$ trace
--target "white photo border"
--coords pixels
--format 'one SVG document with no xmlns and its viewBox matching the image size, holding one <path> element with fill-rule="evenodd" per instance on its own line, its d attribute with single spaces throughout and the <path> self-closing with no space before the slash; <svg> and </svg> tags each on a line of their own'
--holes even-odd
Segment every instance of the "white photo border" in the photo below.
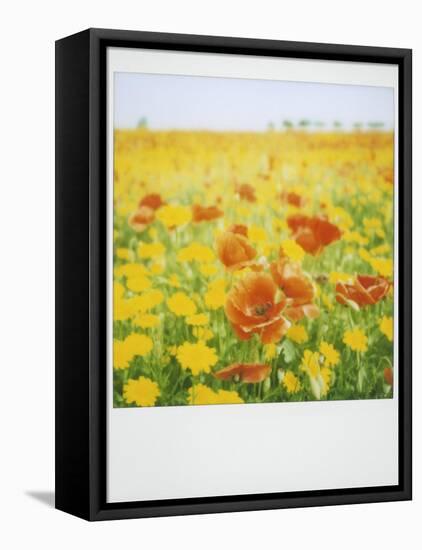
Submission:
<svg viewBox="0 0 422 550">
<path fill-rule="evenodd" d="M 398 414 L 398 222 L 398 65 L 219 54 L 191 53 L 114 47 L 107 49 L 107 299 L 107 503 L 171 499 L 385 486 L 397 486 L 399 473 Z M 395 304 L 394 327 L 394 390 L 393 399 L 235 405 L 164 407 L 114 409 L 112 395 L 112 356 L 113 192 L 113 77 L 115 72 L 127 72 L 276 80 L 393 87 L 395 103 L 394 252 L 394 294 Z"/>
</svg>

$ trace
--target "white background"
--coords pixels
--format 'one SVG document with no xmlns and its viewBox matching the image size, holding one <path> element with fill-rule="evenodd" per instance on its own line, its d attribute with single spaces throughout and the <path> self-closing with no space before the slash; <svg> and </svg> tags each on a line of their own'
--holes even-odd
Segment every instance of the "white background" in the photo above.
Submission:
<svg viewBox="0 0 422 550">
<path fill-rule="evenodd" d="M 422 537 L 420 528 L 422 479 L 419 473 L 422 448 L 421 422 L 422 404 L 418 398 L 422 380 L 419 364 L 422 355 L 416 345 L 414 359 L 414 425 L 415 501 L 406 503 L 394 503 L 127 521 L 90 524 L 56 511 L 44 503 L 51 502 L 54 482 L 53 412 L 54 362 L 54 217 L 54 40 L 90 26 L 252 37 L 406 47 L 414 48 L 414 152 L 420 151 L 422 78 L 419 70 L 422 41 L 416 1 L 408 0 L 398 2 L 355 0 L 352 6 L 333 0 L 284 2 L 260 0 L 249 7 L 246 2 L 225 0 L 140 2 L 95 0 L 64 3 L 40 1 L 8 3 L 2 12 L 0 110 L 1 167 L 0 234 L 1 243 L 0 300 L 1 331 L 0 362 L 1 367 L 0 544 L 6 548 L 59 548 L 63 550 L 96 546 L 102 549 L 139 548 L 237 548 L 276 547 L 326 549 L 419 548 Z M 420 204 L 422 198 L 420 161 L 416 158 L 414 169 L 414 204 Z M 422 238 L 422 221 L 419 215 L 414 223 L 415 243 Z M 420 285 L 414 284 L 414 303 L 416 312 L 422 300 Z M 415 282 L 422 276 L 420 255 L 415 257 Z M 419 337 L 416 324 L 415 337 Z"/>
</svg>

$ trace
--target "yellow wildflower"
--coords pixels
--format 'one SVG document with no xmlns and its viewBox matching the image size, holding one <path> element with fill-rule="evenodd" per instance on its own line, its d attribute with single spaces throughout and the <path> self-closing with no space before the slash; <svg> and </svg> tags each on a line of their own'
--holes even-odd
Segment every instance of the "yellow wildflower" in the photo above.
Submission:
<svg viewBox="0 0 422 550">
<path fill-rule="evenodd" d="M 157 383 L 141 375 L 137 380 L 133 379 L 129 380 L 124 386 L 123 391 L 123 397 L 127 403 L 135 403 L 139 406 L 154 406 L 159 395 L 161 394 Z"/>
<path fill-rule="evenodd" d="M 240 219 L 241 220 L 247 219 L 250 215 L 250 210 L 247 206 L 239 205 L 236 208 L 236 212 Z"/>
<path fill-rule="evenodd" d="M 325 359 L 324 364 L 328 367 L 334 366 L 338 364 L 340 359 L 340 355 L 333 345 L 324 341 L 322 341 L 319 346 L 319 350 Z"/>
<path fill-rule="evenodd" d="M 347 345 L 354 351 L 366 352 L 368 348 L 368 339 L 362 330 L 356 328 L 352 330 L 346 330 L 344 334 L 343 342 Z"/>
<path fill-rule="evenodd" d="M 220 390 L 216 392 L 204 384 L 197 384 L 188 389 L 188 402 L 192 405 L 204 405 L 227 404 L 239 404 L 244 402 L 237 392 L 235 391 Z"/>
<path fill-rule="evenodd" d="M 286 239 L 282 241 L 281 246 L 283 252 L 286 256 L 295 261 L 301 262 L 305 256 L 305 252 L 303 248 L 297 243 L 292 239 Z"/>
<path fill-rule="evenodd" d="M 125 260 L 131 260 L 133 257 L 133 251 L 127 248 L 117 248 L 116 251 L 116 255 L 118 259 Z"/>
<path fill-rule="evenodd" d="M 327 212 L 329 216 L 330 221 L 338 226 L 342 230 L 346 232 L 348 230 L 353 226 L 353 220 L 351 216 L 345 209 L 341 207 L 337 207 L 329 204 L 327 204 Z"/>
<path fill-rule="evenodd" d="M 214 391 L 206 385 L 202 384 L 197 384 L 188 389 L 188 400 L 189 404 L 194 405 L 200 405 L 215 404 L 216 395 Z"/>
<path fill-rule="evenodd" d="M 115 297 L 113 307 L 113 317 L 114 321 L 123 321 L 131 318 L 135 313 L 135 312 L 132 306 L 131 299 L 126 300 L 122 298 L 116 299 Z"/>
<path fill-rule="evenodd" d="M 128 289 L 134 292 L 140 292 L 145 290 L 151 287 L 151 282 L 149 278 L 145 276 L 141 275 L 143 276 L 136 277 L 132 277 L 127 279 L 126 285 Z"/>
<path fill-rule="evenodd" d="M 364 219 L 363 222 L 365 229 L 366 234 L 370 236 L 373 234 L 380 238 L 385 238 L 385 232 L 382 228 L 382 223 L 380 219 L 374 218 L 370 218 L 372 219 Z M 376 202 L 378 201 L 373 201 Z"/>
<path fill-rule="evenodd" d="M 121 283 L 114 281 L 113 290 L 114 301 L 115 300 L 117 300 L 122 299 L 125 292 L 125 288 L 124 287 Z"/>
<path fill-rule="evenodd" d="M 160 319 L 158 315 L 144 313 L 135 317 L 132 322 L 136 326 L 143 328 L 152 328 L 158 326 L 160 322 Z"/>
<path fill-rule="evenodd" d="M 220 389 L 217 393 L 216 402 L 216 404 L 240 404 L 245 402 L 243 400 L 236 391 L 232 391 L 224 390 Z"/>
<path fill-rule="evenodd" d="M 321 301 L 328 311 L 331 311 L 334 307 L 333 302 L 330 296 L 324 293 L 321 293 Z"/>
<path fill-rule="evenodd" d="M 174 274 L 173 274 L 168 278 L 168 282 L 170 285 L 171 286 L 175 288 L 179 288 L 181 286 L 180 281 L 178 275 Z"/>
<path fill-rule="evenodd" d="M 355 231 L 346 231 L 343 235 L 343 240 L 347 242 L 354 242 L 360 245 L 364 246 L 364 245 L 368 244 L 368 238 L 363 236 L 359 232 Z"/>
<path fill-rule="evenodd" d="M 155 263 L 150 266 L 150 271 L 155 275 L 159 275 L 163 273 L 165 269 L 165 266 L 161 263 Z"/>
<path fill-rule="evenodd" d="M 177 359 L 183 369 L 190 369 L 193 375 L 196 375 L 202 372 L 210 372 L 212 366 L 213 366 L 217 363 L 218 359 L 214 349 L 209 347 L 202 341 L 199 341 L 195 343 L 186 342 L 178 348 L 177 355 Z"/>
<path fill-rule="evenodd" d="M 370 251 L 372 255 L 377 256 L 388 253 L 390 252 L 390 248 L 389 244 L 385 243 L 383 244 L 378 246 L 371 249 L 371 251 Z"/>
<path fill-rule="evenodd" d="M 199 268 L 199 270 L 201 273 L 203 275 L 207 277 L 214 275 L 218 270 L 218 269 L 215 265 L 209 264 L 201 264 Z"/>
<path fill-rule="evenodd" d="M 384 259 L 380 258 L 375 258 L 370 261 L 371 266 L 378 274 L 384 277 L 393 277 L 393 260 L 389 258 Z"/>
<path fill-rule="evenodd" d="M 377 229 L 382 227 L 382 223 L 380 219 L 378 218 L 364 218 L 363 220 L 363 224 L 366 230 L 367 229 Z"/>
<path fill-rule="evenodd" d="M 367 249 L 361 248 L 358 251 L 359 256 L 360 256 L 364 261 L 369 262 L 371 261 L 372 257 L 370 253 Z"/>
<path fill-rule="evenodd" d="M 208 285 L 208 289 L 204 296 L 206 306 L 212 310 L 216 310 L 224 306 L 226 297 L 225 292 L 225 282 L 222 278 L 214 281 Z"/>
<path fill-rule="evenodd" d="M 136 263 L 127 263 L 122 265 L 115 268 L 114 273 L 116 277 L 122 277 L 124 276 L 128 278 L 134 278 L 143 276 L 149 274 L 148 269 L 144 265 Z"/>
<path fill-rule="evenodd" d="M 319 374 L 320 370 L 320 354 L 317 352 L 313 352 L 309 350 L 305 350 L 302 360 L 301 368 L 311 376 L 315 378 Z"/>
<path fill-rule="evenodd" d="M 308 341 L 308 335 L 306 329 L 301 325 L 292 325 L 288 330 L 286 334 L 287 337 L 291 340 L 299 344 L 304 343 Z"/>
<path fill-rule="evenodd" d="M 114 340 L 113 345 L 113 365 L 114 369 L 124 369 L 129 367 L 129 363 L 133 357 L 132 351 L 125 346 L 124 341 Z"/>
<path fill-rule="evenodd" d="M 134 311 L 134 313 L 143 313 L 152 309 L 161 303 L 164 299 L 164 294 L 159 290 L 155 289 L 151 289 L 146 291 L 142 294 L 140 296 L 136 296 L 130 299 L 131 304 Z"/>
<path fill-rule="evenodd" d="M 123 341 L 125 348 L 135 356 L 144 356 L 150 353 L 153 347 L 153 343 L 150 337 L 143 334 L 132 333 Z"/>
<path fill-rule="evenodd" d="M 175 292 L 167 301 L 167 306 L 175 315 L 180 316 L 191 316 L 195 314 L 197 309 L 196 305 L 192 299 L 188 297 L 185 293 L 181 292 Z"/>
<path fill-rule="evenodd" d="M 391 317 L 383 316 L 379 323 L 379 326 L 381 331 L 387 338 L 391 343 L 393 340 L 393 334 L 394 330 L 393 323 L 393 318 Z"/>
<path fill-rule="evenodd" d="M 156 212 L 156 218 L 164 224 L 168 228 L 178 227 L 179 226 L 184 225 L 190 222 L 192 217 L 191 209 L 187 207 L 183 206 L 175 205 L 164 205 L 159 208 Z"/>
<path fill-rule="evenodd" d="M 165 248 L 163 244 L 159 242 L 149 243 L 141 242 L 138 247 L 138 256 L 143 259 L 148 259 L 155 258 L 161 256 L 165 253 Z"/>
<path fill-rule="evenodd" d="M 211 262 L 215 260 L 215 255 L 212 249 L 207 246 L 201 244 L 196 242 L 194 242 L 189 245 L 179 250 L 177 257 L 178 261 L 186 261 L 190 262 L 195 261 L 200 262 Z"/>
<path fill-rule="evenodd" d="M 264 346 L 264 352 L 265 358 L 267 361 L 271 361 L 277 354 L 277 348 L 275 344 L 273 343 L 271 343 Z"/>
<path fill-rule="evenodd" d="M 325 366 L 320 368 L 320 374 L 323 381 L 323 396 L 327 393 L 331 383 L 333 376 L 333 371 L 329 368 Z"/>
<path fill-rule="evenodd" d="M 333 284 L 335 284 L 338 282 L 346 282 L 350 280 L 352 276 L 350 274 L 333 271 L 329 275 L 329 282 Z"/>
<path fill-rule="evenodd" d="M 200 327 L 194 327 L 192 331 L 194 337 L 205 342 L 213 338 L 214 334 L 212 330 L 208 328 L 198 326 Z"/>
<path fill-rule="evenodd" d="M 148 336 L 134 333 L 122 341 L 118 340 L 114 340 L 113 345 L 113 366 L 117 369 L 123 369 L 128 367 L 131 360 L 136 356 L 142 356 L 146 355 L 151 351 L 153 346 L 152 341 Z"/>
<path fill-rule="evenodd" d="M 268 239 L 266 231 L 263 228 L 256 225 L 251 225 L 249 228 L 248 233 L 248 237 L 251 241 L 255 243 L 267 240 Z"/>
<path fill-rule="evenodd" d="M 157 236 L 157 229 L 153 227 L 151 227 L 148 232 L 148 234 L 152 240 L 155 240 Z"/>
<path fill-rule="evenodd" d="M 296 393 L 300 391 L 301 389 L 301 385 L 299 380 L 297 376 L 291 371 L 287 371 L 284 375 L 282 380 L 282 384 L 283 384 L 288 393 Z"/>
<path fill-rule="evenodd" d="M 209 319 L 207 315 L 202 313 L 198 313 L 200 314 L 197 314 L 186 317 L 186 323 L 189 325 L 196 326 L 200 326 L 207 325 L 209 321 Z"/>
<path fill-rule="evenodd" d="M 276 217 L 273 221 L 273 228 L 274 230 L 279 232 L 284 231 L 286 231 L 288 228 L 287 222 L 283 219 L 277 218 Z"/>
<path fill-rule="evenodd" d="M 309 350 L 305 350 L 301 365 L 301 369 L 308 374 L 311 390 L 316 399 L 320 399 L 328 393 L 331 376 L 331 370 L 327 367 L 320 368 L 320 354 L 317 352 L 313 352 Z"/>
</svg>

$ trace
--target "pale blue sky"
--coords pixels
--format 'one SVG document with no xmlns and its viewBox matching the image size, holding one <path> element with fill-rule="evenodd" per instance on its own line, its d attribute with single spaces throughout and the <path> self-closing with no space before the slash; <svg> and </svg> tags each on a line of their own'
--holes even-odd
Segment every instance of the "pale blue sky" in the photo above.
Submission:
<svg viewBox="0 0 422 550">
<path fill-rule="evenodd" d="M 297 124 L 301 119 L 323 122 L 329 128 L 335 120 L 340 121 L 346 129 L 356 123 L 381 122 L 389 129 L 394 127 L 394 99 L 393 88 L 275 81 L 209 77 L 128 73 L 116 73 L 114 79 L 114 122 L 116 128 L 135 128 L 142 117 L 146 118 L 150 129 L 192 129 L 256 131 L 265 130 L 272 121 L 278 129 L 285 118 Z"/>
</svg>

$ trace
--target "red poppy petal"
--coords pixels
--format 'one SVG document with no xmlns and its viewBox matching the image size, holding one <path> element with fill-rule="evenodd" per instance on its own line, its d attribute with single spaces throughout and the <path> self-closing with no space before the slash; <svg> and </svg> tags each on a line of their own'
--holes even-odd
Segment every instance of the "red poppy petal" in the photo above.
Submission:
<svg viewBox="0 0 422 550">
<path fill-rule="evenodd" d="M 320 311 L 318 307 L 314 304 L 307 304 L 302 306 L 304 314 L 308 319 L 314 319 L 319 317 L 320 313 Z"/>
<path fill-rule="evenodd" d="M 261 339 L 263 344 L 275 343 L 279 341 L 285 335 L 291 324 L 287 319 L 282 318 L 267 326 L 262 330 L 261 335 Z"/>
<path fill-rule="evenodd" d="M 247 332 L 243 330 L 241 326 L 234 324 L 232 324 L 232 328 L 240 340 L 248 340 L 252 337 L 254 333 L 253 331 Z"/>
</svg>

